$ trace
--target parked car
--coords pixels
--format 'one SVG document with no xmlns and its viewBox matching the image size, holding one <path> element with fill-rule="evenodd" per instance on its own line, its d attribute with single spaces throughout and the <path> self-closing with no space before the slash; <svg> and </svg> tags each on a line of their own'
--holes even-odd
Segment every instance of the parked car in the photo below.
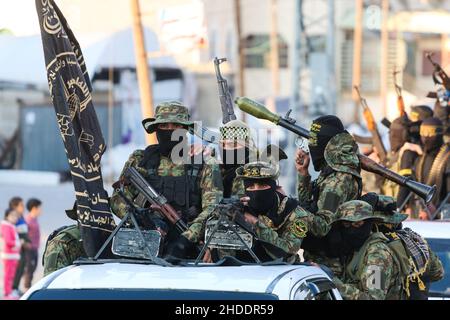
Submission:
<svg viewBox="0 0 450 320">
<path fill-rule="evenodd" d="M 438 255 L 443 265 L 445 272 L 444 278 L 437 282 L 431 283 L 430 294 L 430 299 L 450 299 L 450 222 L 436 221 L 437 222 L 409 220 L 403 223 L 403 227 L 408 227 L 425 238 L 433 251 Z"/>
</svg>

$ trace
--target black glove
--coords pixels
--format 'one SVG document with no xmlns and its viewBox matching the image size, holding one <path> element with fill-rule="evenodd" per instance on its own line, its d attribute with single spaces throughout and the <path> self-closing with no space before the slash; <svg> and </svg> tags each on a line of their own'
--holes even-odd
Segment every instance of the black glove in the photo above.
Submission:
<svg viewBox="0 0 450 320">
<path fill-rule="evenodd" d="M 187 257 L 192 251 L 195 247 L 195 243 L 192 242 L 185 237 L 181 235 L 179 237 L 170 247 L 167 254 L 175 258 L 183 259 Z"/>
<path fill-rule="evenodd" d="M 366 202 L 370 204 L 372 207 L 374 211 L 376 211 L 378 200 L 378 194 L 374 193 L 375 192 L 371 192 L 366 194 L 361 197 L 361 200 Z"/>
</svg>

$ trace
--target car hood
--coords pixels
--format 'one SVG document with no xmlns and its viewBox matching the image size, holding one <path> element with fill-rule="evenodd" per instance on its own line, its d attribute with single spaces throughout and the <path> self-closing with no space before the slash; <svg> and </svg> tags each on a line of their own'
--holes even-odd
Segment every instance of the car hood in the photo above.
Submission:
<svg viewBox="0 0 450 320">
<path fill-rule="evenodd" d="M 102 288 L 135 289 L 170 289 L 175 290 L 179 289 L 225 291 L 256 292 L 264 292 L 271 293 L 278 281 L 284 276 L 288 277 L 295 269 L 298 279 L 298 272 L 305 271 L 305 275 L 315 274 L 324 277 L 323 271 L 316 267 L 298 265 L 282 266 L 270 266 L 206 267 L 164 267 L 153 265 L 148 265 L 113 263 L 102 264 L 73 266 L 41 280 L 42 284 L 37 284 L 35 289 L 46 287 L 48 289 L 91 289 Z"/>
</svg>

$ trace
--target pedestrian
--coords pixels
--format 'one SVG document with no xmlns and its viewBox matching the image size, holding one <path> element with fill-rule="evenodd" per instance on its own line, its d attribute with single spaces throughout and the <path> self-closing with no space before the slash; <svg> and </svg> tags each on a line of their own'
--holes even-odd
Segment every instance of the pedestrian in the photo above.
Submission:
<svg viewBox="0 0 450 320">
<path fill-rule="evenodd" d="M 31 286 L 33 275 L 37 267 L 38 253 L 40 241 L 40 227 L 38 222 L 38 218 L 41 214 L 41 209 L 42 203 L 39 199 L 33 198 L 27 201 L 27 205 L 28 215 L 24 218 L 28 226 L 28 232 L 29 238 L 31 242 L 30 247 L 25 249 L 25 260 L 24 283 L 24 287 L 27 291 Z"/>
<path fill-rule="evenodd" d="M 23 199 L 20 197 L 13 197 L 9 203 L 9 208 L 14 210 L 16 212 L 18 219 L 16 225 L 16 229 L 18 233 L 21 244 L 20 258 L 16 273 L 14 280 L 13 285 L 14 294 L 20 296 L 23 294 L 19 289 L 21 279 L 23 275 L 25 266 L 25 249 L 30 245 L 30 241 L 28 235 L 28 227 L 25 220 L 24 215 L 25 208 Z"/>
<path fill-rule="evenodd" d="M 1 227 L 0 232 L 4 243 L 1 255 L 4 266 L 4 299 L 16 299 L 20 297 L 13 292 L 13 283 L 20 256 L 20 246 L 21 248 L 19 237 L 15 225 L 18 219 L 17 213 L 12 209 L 8 208 L 5 213 L 4 219 L 1 223 Z"/>
</svg>

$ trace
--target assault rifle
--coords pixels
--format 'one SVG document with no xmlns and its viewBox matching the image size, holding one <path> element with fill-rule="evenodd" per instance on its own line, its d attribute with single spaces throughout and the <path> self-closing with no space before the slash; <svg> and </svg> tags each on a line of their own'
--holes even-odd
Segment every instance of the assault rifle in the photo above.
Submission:
<svg viewBox="0 0 450 320">
<path fill-rule="evenodd" d="M 402 176 L 380 165 L 366 156 L 361 154 L 358 154 L 362 169 L 379 175 L 402 186 L 404 186 L 424 199 L 426 203 L 429 203 L 432 199 L 436 191 L 436 186 L 430 186 L 422 184 L 407 177 Z M 235 102 L 241 110 L 256 117 L 257 118 L 267 120 L 285 128 L 294 133 L 308 139 L 310 136 L 309 131 L 295 124 L 295 120 L 287 120 L 276 114 L 271 112 L 263 105 L 246 97 L 236 98 Z"/>
<path fill-rule="evenodd" d="M 363 98 L 361 94 L 358 86 L 355 86 L 354 88 L 358 95 L 360 100 L 360 103 L 363 109 L 363 114 L 368 128 L 371 133 L 373 146 L 376 148 L 380 160 L 384 163 L 387 157 L 387 153 L 385 148 L 378 130 L 373 114 L 370 109 L 365 98 Z"/>
<path fill-rule="evenodd" d="M 215 57 L 214 62 L 215 70 L 218 86 L 219 95 L 222 112 L 222 120 L 223 124 L 225 124 L 232 120 L 236 120 L 236 116 L 234 112 L 233 105 L 233 101 L 229 89 L 228 85 L 227 80 L 223 78 L 220 69 L 220 64 L 228 60 L 225 58 L 220 58 Z"/>
</svg>

